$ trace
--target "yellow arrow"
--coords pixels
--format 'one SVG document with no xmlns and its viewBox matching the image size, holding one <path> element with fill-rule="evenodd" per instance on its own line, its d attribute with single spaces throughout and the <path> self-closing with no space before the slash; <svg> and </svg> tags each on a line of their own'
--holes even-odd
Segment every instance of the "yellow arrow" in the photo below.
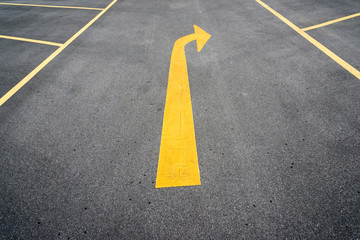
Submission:
<svg viewBox="0 0 360 240">
<path fill-rule="evenodd" d="M 188 79 L 187 65 L 184 47 L 188 43 L 195 40 L 197 41 L 197 51 L 200 52 L 203 47 L 211 36 L 194 24 L 194 29 L 195 33 L 185 36 L 177 40 L 174 45 L 171 57 L 167 93 L 165 107 L 161 142 L 159 159 L 156 183 L 155 187 L 157 188 L 181 186 L 200 185 L 200 177 L 197 154 L 191 100 L 190 89 Z"/>
</svg>

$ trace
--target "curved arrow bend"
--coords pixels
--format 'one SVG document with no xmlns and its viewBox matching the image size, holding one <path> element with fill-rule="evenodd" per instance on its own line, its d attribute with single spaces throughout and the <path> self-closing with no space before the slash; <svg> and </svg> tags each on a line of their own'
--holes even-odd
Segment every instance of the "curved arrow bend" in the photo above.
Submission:
<svg viewBox="0 0 360 240">
<path fill-rule="evenodd" d="M 157 188 L 181 186 L 200 185 L 200 176 L 198 164 L 195 135 L 188 75 L 186 59 L 184 47 L 188 43 L 195 40 L 197 41 L 197 50 L 199 53 L 211 36 L 194 24 L 194 29 L 195 33 L 185 36 L 177 40 L 174 45 L 171 58 L 164 116 L 161 143 L 156 183 L 155 187 Z"/>
</svg>

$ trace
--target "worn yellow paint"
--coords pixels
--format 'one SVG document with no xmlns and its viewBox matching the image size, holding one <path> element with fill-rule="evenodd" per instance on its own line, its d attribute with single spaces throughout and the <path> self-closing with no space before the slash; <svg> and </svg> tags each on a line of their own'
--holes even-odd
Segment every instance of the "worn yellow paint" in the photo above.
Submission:
<svg viewBox="0 0 360 240">
<path fill-rule="evenodd" d="M 307 27 L 302 29 L 302 31 L 307 31 L 318 28 L 326 26 L 332 24 L 342 21 L 357 17 L 359 17 L 360 15 L 360 13 L 356 13 L 358 14 L 353 14 L 348 16 L 336 19 L 319 24 L 313 26 Z"/>
<path fill-rule="evenodd" d="M 360 80 L 360 72 L 341 58 L 323 45 L 298 27 L 280 14 L 264 3 L 260 0 L 254 0 L 256 1 L 266 9 L 269 11 L 294 30 L 311 43 L 324 53 L 333 60 L 353 75 Z"/>
<path fill-rule="evenodd" d="M 1 106 L 11 97 L 19 90 L 28 82 L 40 71 L 59 54 L 78 37 L 88 28 L 99 18 L 114 4 L 118 1 L 116 0 L 115 0 L 109 4 L 106 8 L 99 13 L 89 22 L 82 28 L 63 44 L 54 52 L 39 65 L 23 79 L 9 91 L 2 97 L 0 99 L 0 106 Z"/>
<path fill-rule="evenodd" d="M 12 40 L 14 40 L 28 42 L 42 44 L 56 46 L 60 47 L 63 44 L 59 43 L 51 42 L 47 41 L 32 39 L 16 37 L 12 36 L 0 35 L 0 38 Z"/>
<path fill-rule="evenodd" d="M 199 53 L 205 44 L 211 36 L 194 24 L 195 33 L 183 37 L 177 40 L 174 45 L 171 57 L 167 93 L 165 107 L 161 142 L 156 183 L 155 187 L 157 188 L 181 186 L 200 185 L 200 173 L 198 163 L 194 125 L 188 76 L 186 59 L 184 47 L 188 43 L 195 40 L 197 41 L 197 50 Z"/>
<path fill-rule="evenodd" d="M 46 5 L 30 4 L 12 3 L 0 3 L 0 5 L 18 6 L 38 7 L 56 8 L 76 9 L 85 10 L 95 10 L 100 11 L 105 9 L 99 8 L 82 7 L 70 6 L 64 6 L 50 5 Z"/>
</svg>

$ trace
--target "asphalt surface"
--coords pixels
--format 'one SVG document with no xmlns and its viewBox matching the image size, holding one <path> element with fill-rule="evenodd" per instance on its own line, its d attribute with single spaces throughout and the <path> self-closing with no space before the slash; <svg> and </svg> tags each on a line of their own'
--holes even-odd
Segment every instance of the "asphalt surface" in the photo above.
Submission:
<svg viewBox="0 0 360 240">
<path fill-rule="evenodd" d="M 251 0 L 217 1 L 213 0 L 126 0 L 119 1 L 43 69 L 0 108 L 0 239 L 316 239 L 359 239 L 360 233 L 360 81 L 255 1 Z M 201 179 L 201 186 L 154 189 L 155 185 L 170 59 L 173 44 L 178 38 L 192 33 L 194 23 L 212 35 L 200 53 L 196 52 L 196 42 L 188 43 L 186 51 Z M 64 43 L 99 12 L 85 10 L 8 6 L 0 6 L 0 34 Z M 360 2 L 356 0 L 264 0 L 264 2 L 301 28 L 360 12 Z M 57 48 L 52 46 L 0 39 L 0 92 L 2 96 Z M 360 17 L 307 32 L 354 67 L 360 70 Z M 95 7 L 106 7 L 111 1 L 72 1 L 58 0 L 56 5 Z M 36 1 L 36 4 L 55 4 L 55 1 Z M 15 3 L 35 3 L 28 0 Z"/>
</svg>

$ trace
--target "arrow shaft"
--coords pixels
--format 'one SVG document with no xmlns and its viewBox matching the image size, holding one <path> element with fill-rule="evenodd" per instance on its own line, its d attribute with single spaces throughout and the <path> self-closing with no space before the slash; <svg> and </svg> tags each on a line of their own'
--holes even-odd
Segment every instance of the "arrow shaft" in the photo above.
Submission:
<svg viewBox="0 0 360 240">
<path fill-rule="evenodd" d="M 194 34 L 190 34 L 180 38 L 177 40 L 176 41 L 174 45 L 172 54 L 175 52 L 173 51 L 181 50 L 179 51 L 184 51 L 184 49 L 185 45 L 191 42 L 192 41 L 196 40 L 198 37 L 197 35 L 193 33 Z"/>
<path fill-rule="evenodd" d="M 188 78 L 187 65 L 185 51 L 185 45 L 192 41 L 196 40 L 196 34 L 192 34 L 185 36 L 177 40 L 174 45 L 171 57 L 169 75 L 168 87 L 173 81 L 169 81 L 178 79 L 178 83 L 183 82 L 180 80 L 186 80 L 187 84 L 188 82 Z"/>
<path fill-rule="evenodd" d="M 186 44 L 196 39 L 196 34 L 190 34 L 179 39 L 175 42 L 171 58 L 166 101 L 165 105 L 163 126 L 156 186 L 157 188 L 162 187 L 187 186 L 192 185 L 200 185 L 200 175 L 199 171 L 195 135 L 190 90 L 188 78 L 187 66 L 185 52 L 184 48 Z"/>
</svg>

